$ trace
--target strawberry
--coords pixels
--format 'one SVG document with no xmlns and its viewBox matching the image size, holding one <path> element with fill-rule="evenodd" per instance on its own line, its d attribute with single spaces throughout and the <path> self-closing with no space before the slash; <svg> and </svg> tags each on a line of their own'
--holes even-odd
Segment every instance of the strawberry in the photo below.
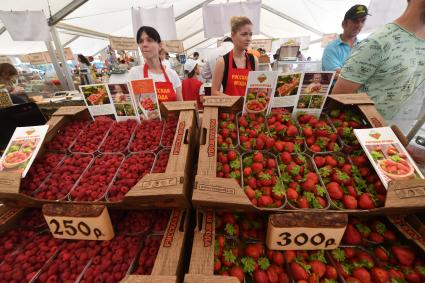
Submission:
<svg viewBox="0 0 425 283">
<path fill-rule="evenodd" d="M 236 147 L 238 142 L 237 139 L 237 135 L 236 118 L 235 114 L 231 113 L 220 113 L 219 116 L 219 125 L 217 135 L 217 147 L 220 148 L 234 148 Z"/>
<path fill-rule="evenodd" d="M 389 256 L 388 255 L 388 251 L 384 248 L 385 247 L 379 246 L 375 248 L 374 251 L 375 256 L 381 261 L 386 262 L 388 260 Z"/>
<path fill-rule="evenodd" d="M 370 193 L 365 193 L 361 195 L 360 196 L 358 200 L 358 204 L 360 208 L 365 209 L 371 209 L 375 208 L 375 204 L 374 203 L 372 197 Z"/>
<path fill-rule="evenodd" d="M 328 190 L 329 195 L 332 199 L 337 200 L 342 199 L 342 198 L 344 194 L 342 190 L 337 182 L 331 182 L 326 185 L 327 192 Z"/>
<path fill-rule="evenodd" d="M 415 255 L 413 251 L 408 247 L 404 246 L 393 246 L 391 249 L 391 250 L 395 257 L 401 265 L 410 266 L 412 265 L 415 259 Z"/>
<path fill-rule="evenodd" d="M 371 276 L 372 282 L 381 283 L 385 283 L 389 282 L 389 276 L 387 271 L 381 268 L 377 267 L 373 267 L 370 274 Z"/>
<path fill-rule="evenodd" d="M 370 273 L 364 268 L 362 267 L 358 267 L 353 269 L 353 277 L 357 278 L 359 280 L 363 283 L 371 283 L 371 277 Z"/>
<path fill-rule="evenodd" d="M 356 209 L 357 207 L 357 202 L 356 198 L 350 195 L 344 195 L 342 201 L 346 209 Z"/>
<path fill-rule="evenodd" d="M 361 235 L 358 231 L 352 224 L 348 224 L 344 234 L 343 237 L 343 242 L 350 245 L 357 245 L 361 243 L 362 237 L 361 239 Z"/>
<path fill-rule="evenodd" d="M 290 270 L 292 275 L 295 280 L 307 280 L 309 276 L 309 275 L 306 269 L 298 263 L 296 262 L 291 262 L 290 265 Z"/>
<path fill-rule="evenodd" d="M 242 268 L 238 266 L 234 266 L 230 269 L 229 274 L 231 276 L 233 276 L 238 278 L 239 282 L 243 282 L 245 277 L 244 273 Z"/>
</svg>

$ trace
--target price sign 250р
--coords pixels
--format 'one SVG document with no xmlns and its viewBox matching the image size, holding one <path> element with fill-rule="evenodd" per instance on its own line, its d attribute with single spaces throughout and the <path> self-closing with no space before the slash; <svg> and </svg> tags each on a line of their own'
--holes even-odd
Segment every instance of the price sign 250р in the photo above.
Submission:
<svg viewBox="0 0 425 283">
<path fill-rule="evenodd" d="M 85 211 L 79 215 L 69 215 L 66 210 L 61 209 L 54 211 L 57 213 L 48 213 L 53 211 L 51 208 L 47 209 L 43 206 L 43 213 L 50 230 L 55 238 L 66 239 L 93 240 L 109 240 L 114 237 L 114 233 L 109 214 L 105 206 L 103 209 L 95 208 L 92 214 Z M 87 214 L 90 214 L 94 216 L 88 216 Z"/>
</svg>

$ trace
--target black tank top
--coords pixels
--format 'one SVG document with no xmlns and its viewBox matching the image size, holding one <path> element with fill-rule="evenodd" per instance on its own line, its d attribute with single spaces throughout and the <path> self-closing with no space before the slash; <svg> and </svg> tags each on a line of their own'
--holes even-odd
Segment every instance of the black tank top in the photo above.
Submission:
<svg viewBox="0 0 425 283">
<path fill-rule="evenodd" d="M 229 67 L 229 56 L 230 52 L 226 54 L 223 57 L 225 65 L 224 68 L 223 81 L 222 79 L 223 92 L 226 88 L 228 75 Z M 247 53 L 250 64 L 253 71 L 255 71 L 255 59 L 253 55 L 248 53 Z M 237 68 L 235 61 L 233 59 L 233 68 Z M 248 68 L 248 62 L 246 62 L 245 68 Z"/>
</svg>

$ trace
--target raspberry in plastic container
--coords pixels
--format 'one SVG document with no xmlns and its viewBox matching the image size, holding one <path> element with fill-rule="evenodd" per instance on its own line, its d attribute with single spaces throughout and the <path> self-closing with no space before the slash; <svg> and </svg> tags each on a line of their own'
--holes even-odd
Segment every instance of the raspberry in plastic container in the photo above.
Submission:
<svg viewBox="0 0 425 283">
<path fill-rule="evenodd" d="M 96 157 L 94 161 L 79 181 L 74 189 L 70 193 L 70 199 L 74 201 L 96 201 L 101 199 L 105 194 L 119 167 L 124 159 L 124 155 L 119 153 L 115 154 L 103 154 Z"/>
<path fill-rule="evenodd" d="M 150 152 L 141 152 L 139 153 L 130 154 L 126 159 L 121 166 L 117 175 L 113 183 L 108 191 L 107 197 L 109 201 L 118 201 L 122 200 L 127 192 L 141 179 L 147 174 L 151 172 L 153 164 L 155 159 L 155 155 Z"/>
<path fill-rule="evenodd" d="M 26 230 L 21 228 L 17 228 L 8 231 L 0 235 L 0 262 L 1 264 L 7 255 L 12 253 L 16 250 L 20 248 L 22 244 L 36 235 L 36 232 L 31 230 Z"/>
<path fill-rule="evenodd" d="M 93 156 L 89 154 L 74 154 L 69 156 L 60 164 L 53 170 L 50 176 L 40 187 L 34 194 L 34 197 L 40 199 L 56 200 L 60 200 L 66 197 L 89 164 L 92 160 Z"/>
<path fill-rule="evenodd" d="M 21 216 L 18 222 L 18 226 L 28 229 L 36 229 L 47 225 L 46 221 L 42 212 L 41 209 L 40 209 L 32 208 L 34 209 L 29 209 L 25 211 L 22 217 Z"/>
<path fill-rule="evenodd" d="M 20 249 L 14 253 L 8 255 L 0 266 L 0 282 L 29 282 L 34 276 L 57 251 L 62 243 L 63 242 L 52 237 L 50 233 L 44 233 L 42 234 L 37 234 Z"/>
<path fill-rule="evenodd" d="M 143 245 L 143 248 L 136 263 L 136 269 L 130 274 L 139 275 L 150 275 L 152 271 L 161 243 L 163 236 L 161 235 L 151 235 L 146 238 Z"/>
<path fill-rule="evenodd" d="M 165 123 L 161 142 L 162 146 L 167 147 L 171 147 L 174 140 L 174 137 L 176 132 L 178 120 L 178 116 L 173 116 L 175 115 L 167 117 L 167 118 Z"/>
<path fill-rule="evenodd" d="M 21 188 L 21 192 L 27 195 L 31 195 L 36 189 L 38 189 L 41 184 L 45 179 L 51 172 L 59 163 L 65 156 L 65 154 L 59 153 L 47 153 L 41 157 L 42 158 L 37 159 L 31 167 L 26 177 L 22 181 Z"/>
<path fill-rule="evenodd" d="M 71 150 L 72 152 L 87 153 L 93 153 L 97 150 L 104 139 L 110 128 L 113 122 L 113 121 L 110 117 L 99 116 L 78 136 L 74 144 L 72 145 Z"/>
<path fill-rule="evenodd" d="M 93 259 L 88 269 L 84 273 L 79 283 L 100 282 L 118 282 L 124 278 L 131 264 L 134 260 L 141 243 L 140 237 L 136 236 L 128 236 L 118 235 L 113 240 L 102 242 L 102 246 L 99 255 L 93 257 Z"/>
<path fill-rule="evenodd" d="M 126 150 L 131 138 L 132 134 L 134 130 L 137 125 L 137 120 L 125 120 L 127 121 L 116 122 L 115 121 L 108 135 L 102 144 L 100 148 L 100 152 L 122 152 Z"/>
<path fill-rule="evenodd" d="M 161 232 L 165 231 L 167 225 L 170 217 L 170 210 L 145 210 L 141 211 L 130 211 L 121 219 L 114 225 L 119 233 L 127 234 L 132 235 L 140 234 L 148 232 Z"/>
<path fill-rule="evenodd" d="M 168 163 L 170 151 L 169 149 L 162 149 L 157 155 L 152 173 L 164 173 L 166 169 Z"/>
<path fill-rule="evenodd" d="M 74 141 L 81 132 L 82 130 L 86 128 L 90 121 L 81 121 L 75 120 L 77 121 L 72 121 L 65 125 L 61 128 L 53 139 L 46 144 L 46 149 L 50 151 L 66 151 L 69 147 Z"/>
<path fill-rule="evenodd" d="M 61 249 L 57 256 L 48 264 L 44 266 L 37 278 L 36 281 L 41 283 L 48 282 L 75 282 L 80 274 L 83 272 L 90 260 L 100 252 L 103 242 L 79 240 L 80 241 L 66 241 L 61 248 Z"/>
<path fill-rule="evenodd" d="M 146 150 L 152 151 L 156 151 L 160 146 L 161 136 L 163 128 L 163 122 L 159 120 L 144 120 L 136 129 L 136 130 L 130 145 L 130 151 L 133 152 L 148 151 Z"/>
</svg>

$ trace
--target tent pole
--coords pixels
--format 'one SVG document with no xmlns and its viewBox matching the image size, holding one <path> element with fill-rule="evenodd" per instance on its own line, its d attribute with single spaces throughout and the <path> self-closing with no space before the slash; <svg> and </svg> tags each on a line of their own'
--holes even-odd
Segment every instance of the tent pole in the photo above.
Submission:
<svg viewBox="0 0 425 283">
<path fill-rule="evenodd" d="M 75 36 L 63 44 L 63 47 L 65 47 L 80 37 L 79 35 L 75 35 Z"/>
<path fill-rule="evenodd" d="M 194 12 L 203 7 L 203 6 L 208 4 L 214 1 L 215 0 L 207 0 L 195 6 L 181 14 L 175 17 L 175 21 L 178 21 L 183 18 Z"/>
<path fill-rule="evenodd" d="M 53 45 L 51 41 L 45 41 L 46 46 L 50 55 L 55 71 L 59 79 L 64 90 L 69 90 L 69 88 L 66 82 L 66 80 L 63 74 L 62 70 L 59 65 Z"/>
<path fill-rule="evenodd" d="M 56 50 L 62 63 L 62 67 L 68 87 L 69 90 L 76 90 L 71 74 L 71 72 L 68 65 L 67 66 L 67 61 L 65 57 L 64 50 L 59 38 L 59 36 L 57 30 L 55 26 L 51 26 L 50 29 L 54 43 L 56 47 Z"/>
<path fill-rule="evenodd" d="M 74 0 L 50 17 L 48 21 L 49 26 L 53 26 L 54 25 L 60 21 L 68 15 L 77 9 L 82 5 L 88 1 L 89 0 Z"/>
</svg>

